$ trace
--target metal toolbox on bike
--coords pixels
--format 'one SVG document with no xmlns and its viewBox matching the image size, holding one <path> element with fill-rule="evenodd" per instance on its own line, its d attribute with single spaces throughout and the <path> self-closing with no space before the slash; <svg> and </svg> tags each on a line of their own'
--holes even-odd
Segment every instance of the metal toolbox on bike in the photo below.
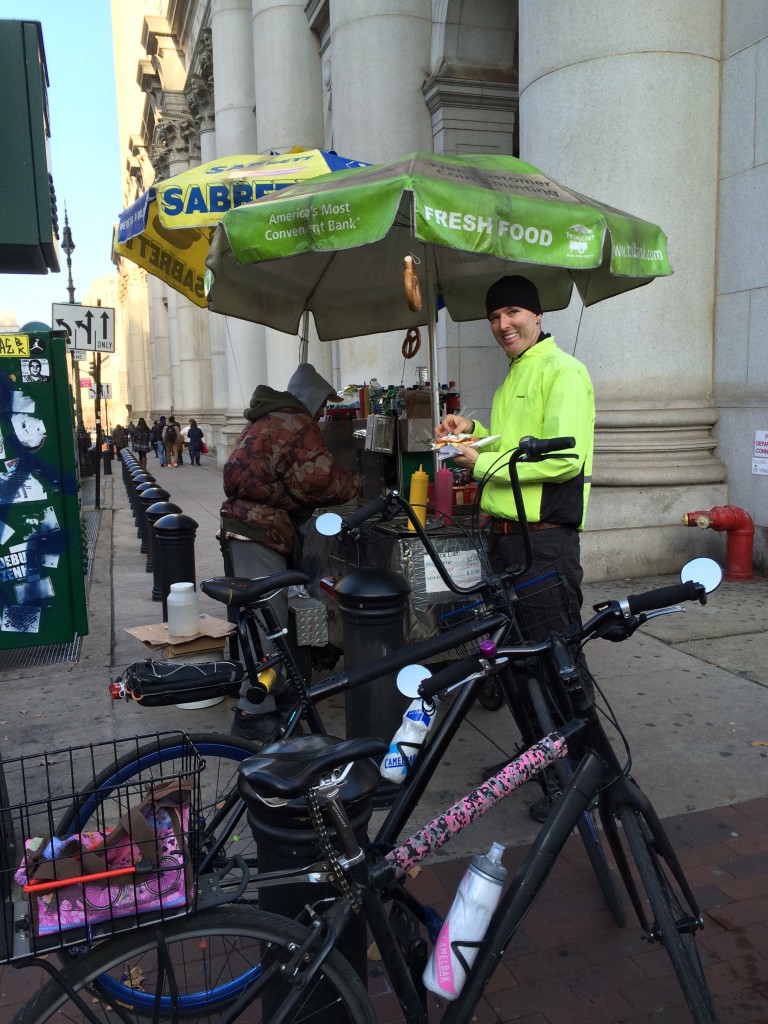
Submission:
<svg viewBox="0 0 768 1024">
<path fill-rule="evenodd" d="M 0 933 L 0 962 L 12 962 L 68 946 L 81 945 L 109 935 L 191 912 L 195 904 L 194 866 L 196 825 L 200 811 L 200 776 L 204 763 L 185 733 L 156 734 L 6 759 L 0 762 L 0 896 L 2 900 L 2 929 Z"/>
</svg>

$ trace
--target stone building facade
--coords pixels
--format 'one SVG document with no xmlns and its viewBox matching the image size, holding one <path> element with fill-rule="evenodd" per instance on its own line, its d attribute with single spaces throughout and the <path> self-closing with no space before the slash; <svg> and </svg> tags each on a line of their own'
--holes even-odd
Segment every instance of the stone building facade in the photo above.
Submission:
<svg viewBox="0 0 768 1024">
<path fill-rule="evenodd" d="M 125 205 L 159 179 L 219 156 L 318 146 L 373 163 L 415 151 L 512 153 L 539 166 L 573 188 L 663 225 L 668 237 L 673 276 L 585 310 L 576 304 L 544 319 L 559 345 L 586 363 L 595 383 L 598 410 L 594 483 L 583 547 L 585 568 L 592 580 L 674 570 L 688 553 L 725 555 L 725 536 L 682 527 L 681 514 L 728 503 L 745 507 L 756 522 L 755 565 L 768 563 L 768 466 L 754 457 L 757 433 L 768 431 L 766 394 L 768 266 L 759 256 L 766 218 L 768 71 L 768 7 L 744 0 L 652 0 L 642 5 L 613 0 L 280 0 L 112 0 L 120 137 L 125 150 Z M 118 323 L 128 354 L 129 399 L 137 413 L 195 415 L 216 444 L 220 462 L 242 426 L 242 410 L 257 383 L 283 388 L 299 359 L 299 341 L 265 328 L 198 309 L 165 285 L 122 260 Z M 457 380 L 467 412 L 486 419 L 492 390 L 507 369 L 485 323 L 455 324 L 441 316 L 438 333 L 440 379 Z M 400 356 L 400 335 L 309 343 L 309 359 L 339 386 L 367 379 L 413 384 L 415 371 Z"/>
</svg>

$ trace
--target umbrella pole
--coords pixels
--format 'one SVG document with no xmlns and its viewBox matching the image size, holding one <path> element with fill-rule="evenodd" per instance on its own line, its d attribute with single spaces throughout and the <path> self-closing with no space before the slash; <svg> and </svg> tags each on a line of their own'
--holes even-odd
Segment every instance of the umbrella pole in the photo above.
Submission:
<svg viewBox="0 0 768 1024">
<path fill-rule="evenodd" d="M 440 406 L 439 401 L 440 388 L 437 361 L 436 330 L 437 301 L 436 292 L 436 272 L 434 255 L 427 249 L 426 264 L 426 307 L 428 314 L 428 359 L 429 365 L 432 417 L 433 428 L 439 421 Z M 439 463 L 437 452 L 433 452 L 433 470 L 436 475 Z M 435 474 L 432 479 L 437 479 Z"/>
<path fill-rule="evenodd" d="M 300 330 L 299 363 L 302 364 L 308 362 L 308 337 L 309 311 L 305 310 L 302 315 Z"/>
</svg>

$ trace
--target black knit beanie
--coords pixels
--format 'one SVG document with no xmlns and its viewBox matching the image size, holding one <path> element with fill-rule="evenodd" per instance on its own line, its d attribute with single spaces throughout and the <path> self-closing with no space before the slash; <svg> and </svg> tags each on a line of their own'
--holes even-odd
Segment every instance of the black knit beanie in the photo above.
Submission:
<svg viewBox="0 0 768 1024">
<path fill-rule="evenodd" d="M 533 282 L 520 275 L 507 275 L 497 280 L 488 290 L 485 300 L 487 315 L 499 309 L 514 306 L 525 309 L 537 314 L 542 313 L 542 308 L 537 289 Z"/>
</svg>

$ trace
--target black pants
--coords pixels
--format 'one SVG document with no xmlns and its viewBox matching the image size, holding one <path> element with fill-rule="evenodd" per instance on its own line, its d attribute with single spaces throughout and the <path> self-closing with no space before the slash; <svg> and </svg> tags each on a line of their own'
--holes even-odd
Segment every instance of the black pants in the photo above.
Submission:
<svg viewBox="0 0 768 1024">
<path fill-rule="evenodd" d="M 567 596 L 568 610 L 571 621 L 581 623 L 582 591 L 583 570 L 580 561 L 580 532 L 570 526 L 530 532 L 533 558 L 530 574 L 554 565 L 563 576 Z M 491 534 L 488 546 L 489 560 L 494 571 L 524 564 L 525 556 L 522 538 L 517 535 Z M 532 621 L 545 623 L 553 610 L 553 595 L 543 594 L 526 599 L 525 588 L 520 588 L 522 618 L 526 615 L 525 603 L 529 601 Z M 541 627 L 523 630 L 526 640 L 539 641 L 546 639 L 552 629 L 558 629 L 558 623 L 554 621 Z M 580 673 L 590 693 L 595 684 L 584 655 L 580 650 L 576 658 Z"/>
<path fill-rule="evenodd" d="M 583 601 L 581 586 L 583 578 L 583 571 L 580 561 L 580 544 L 579 531 L 569 527 L 564 527 L 530 532 L 533 560 L 530 571 L 535 573 L 548 566 L 554 565 L 563 575 L 573 614 L 580 619 L 580 611 Z M 492 569 L 497 572 L 505 568 L 524 565 L 525 555 L 522 537 L 515 535 L 491 534 L 488 549 Z"/>
</svg>

